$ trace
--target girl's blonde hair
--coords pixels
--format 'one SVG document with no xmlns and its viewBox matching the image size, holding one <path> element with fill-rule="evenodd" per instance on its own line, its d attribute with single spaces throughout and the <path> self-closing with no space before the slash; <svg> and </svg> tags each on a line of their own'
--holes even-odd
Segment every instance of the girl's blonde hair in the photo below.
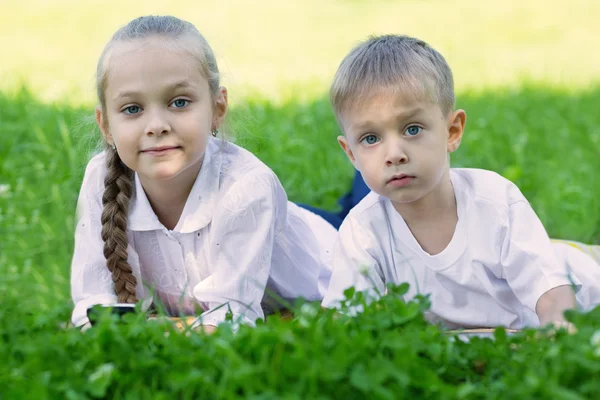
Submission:
<svg viewBox="0 0 600 400">
<path fill-rule="evenodd" d="M 396 35 L 386 35 L 372 37 L 355 47 L 342 61 L 335 75 L 330 91 L 330 101 L 338 122 L 343 111 L 349 111 L 358 106 L 370 95 L 381 90 L 398 90 L 411 95 L 419 99 L 424 99 L 439 104 L 444 114 L 453 110 L 455 101 L 453 77 L 449 67 L 443 56 L 423 41 L 412 37 Z"/>
<path fill-rule="evenodd" d="M 137 302 L 136 290 L 137 282 L 131 267 L 128 262 L 128 247 L 127 224 L 130 198 L 133 192 L 133 171 L 124 164 L 114 148 L 105 143 L 107 174 L 104 181 L 104 192 L 102 198 L 103 209 L 101 218 L 102 228 L 101 236 L 104 243 L 104 255 L 107 261 L 107 267 L 111 273 L 118 302 L 131 303 Z M 170 40 L 185 38 L 191 38 L 191 47 L 184 48 L 197 62 L 200 72 L 208 81 L 210 92 L 214 99 L 219 89 L 219 72 L 213 51 L 205 39 L 192 24 L 171 16 L 144 16 L 133 20 L 116 32 L 105 47 L 98 61 L 96 85 L 98 98 L 103 114 L 106 115 L 106 104 L 105 93 L 109 71 L 108 67 L 111 51 L 117 42 L 126 42 L 153 37 Z"/>
</svg>

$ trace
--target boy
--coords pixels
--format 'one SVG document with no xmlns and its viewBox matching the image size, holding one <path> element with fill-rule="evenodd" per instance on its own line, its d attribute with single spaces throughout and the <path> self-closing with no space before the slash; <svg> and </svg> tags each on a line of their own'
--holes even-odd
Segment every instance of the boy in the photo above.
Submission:
<svg viewBox="0 0 600 400">
<path fill-rule="evenodd" d="M 460 144 L 466 121 L 466 111 L 454 108 L 454 93 L 452 73 L 443 57 L 424 42 L 410 37 L 390 35 L 372 38 L 356 47 L 342 62 L 335 76 L 330 95 L 335 115 L 344 136 L 337 137 L 340 145 L 372 191 L 349 214 L 342 224 L 334 254 L 333 273 L 328 292 L 323 301 L 324 307 L 334 307 L 343 296 L 344 290 L 351 286 L 375 296 L 385 293 L 385 283 L 409 282 L 410 288 L 407 298 L 419 293 L 430 294 L 432 318 L 449 326 L 469 328 L 502 326 L 516 329 L 553 323 L 561 326 L 565 321 L 563 311 L 579 306 L 587 310 L 600 302 L 600 267 L 591 257 L 565 244 L 552 244 L 538 217 L 516 186 L 496 173 L 475 169 L 449 169 L 449 156 Z"/>
</svg>

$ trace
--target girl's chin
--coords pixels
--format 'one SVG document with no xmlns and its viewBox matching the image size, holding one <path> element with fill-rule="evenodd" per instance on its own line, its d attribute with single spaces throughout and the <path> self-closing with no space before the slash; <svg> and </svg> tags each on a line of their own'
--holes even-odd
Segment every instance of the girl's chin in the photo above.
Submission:
<svg viewBox="0 0 600 400">
<path fill-rule="evenodd" d="M 177 177 L 181 173 L 181 169 L 162 169 L 160 170 L 149 171 L 149 173 L 144 174 L 147 180 L 167 182 Z"/>
<path fill-rule="evenodd" d="M 185 163 L 161 163 L 163 164 L 147 166 L 147 168 L 142 168 L 137 172 L 145 180 L 169 182 L 174 179 L 185 179 L 183 180 L 191 179 L 195 180 L 198 170 L 195 165 L 189 165 Z"/>
</svg>

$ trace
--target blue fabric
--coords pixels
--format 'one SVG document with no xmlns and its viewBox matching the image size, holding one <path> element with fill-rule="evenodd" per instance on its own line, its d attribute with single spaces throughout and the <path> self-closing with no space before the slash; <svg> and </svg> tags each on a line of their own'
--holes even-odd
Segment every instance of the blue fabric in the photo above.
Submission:
<svg viewBox="0 0 600 400">
<path fill-rule="evenodd" d="M 361 174 L 357 171 L 354 177 L 352 186 L 349 192 L 343 196 L 338 200 L 338 204 L 341 206 L 341 210 L 337 213 L 331 212 L 314 207 L 302 204 L 297 205 L 319 215 L 331 224 L 338 230 L 343 220 L 352 208 L 358 204 L 370 191 L 366 184 L 362 178 Z"/>
</svg>

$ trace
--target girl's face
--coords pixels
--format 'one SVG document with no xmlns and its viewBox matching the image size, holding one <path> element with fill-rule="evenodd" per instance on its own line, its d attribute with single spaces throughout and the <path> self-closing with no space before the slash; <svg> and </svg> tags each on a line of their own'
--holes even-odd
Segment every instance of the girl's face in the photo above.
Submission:
<svg viewBox="0 0 600 400">
<path fill-rule="evenodd" d="M 201 74 L 197 62 L 184 50 L 185 42 L 175 46 L 157 38 L 136 41 L 116 44 L 111 51 L 107 60 L 107 78 L 105 92 L 105 110 L 98 109 L 96 113 L 98 123 L 108 143 L 115 145 L 121 159 L 129 168 L 137 172 L 142 184 L 175 178 L 186 171 L 199 170 L 211 130 L 219 127 L 225 115 L 227 107 L 227 92 L 221 87 L 216 95 L 211 95 L 207 79 Z"/>
</svg>

